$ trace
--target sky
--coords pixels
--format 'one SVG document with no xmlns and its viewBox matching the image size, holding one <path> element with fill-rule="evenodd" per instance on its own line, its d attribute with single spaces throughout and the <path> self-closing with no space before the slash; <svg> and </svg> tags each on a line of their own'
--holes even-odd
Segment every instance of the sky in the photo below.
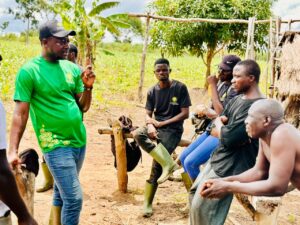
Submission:
<svg viewBox="0 0 300 225">
<path fill-rule="evenodd" d="M 7 15 L 7 11 L 9 7 L 13 8 L 17 6 L 14 0 L 0 0 L 0 25 L 5 21 L 9 21 L 9 25 L 5 31 L 6 33 L 11 32 L 18 33 L 23 31 L 26 29 L 26 25 L 20 20 L 15 20 L 12 15 Z M 300 0 L 278 0 L 273 7 L 273 13 L 285 19 L 300 19 Z M 152 0 L 120 0 L 120 5 L 112 10 L 107 10 L 107 13 L 117 13 L 124 12 L 141 13 L 146 12 L 147 8 L 147 4 Z M 92 0 L 87 0 L 87 6 L 91 1 Z M 300 28 L 300 23 L 296 26 Z M 296 28 L 295 24 L 293 28 Z M 105 1 L 100 1 L 103 2 Z"/>
</svg>

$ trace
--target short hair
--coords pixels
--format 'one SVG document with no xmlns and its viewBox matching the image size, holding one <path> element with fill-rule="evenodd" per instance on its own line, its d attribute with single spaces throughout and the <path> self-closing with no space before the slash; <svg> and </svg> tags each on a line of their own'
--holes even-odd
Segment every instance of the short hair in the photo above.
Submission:
<svg viewBox="0 0 300 225">
<path fill-rule="evenodd" d="M 167 64 L 170 68 L 170 64 L 168 60 L 164 58 L 160 58 L 156 60 L 154 64 L 154 66 L 158 64 Z"/>
<path fill-rule="evenodd" d="M 258 83 L 259 83 L 260 75 L 261 71 L 259 66 L 258 64 L 255 60 L 247 59 L 248 60 L 244 60 L 237 63 L 236 65 L 245 67 L 246 71 L 246 75 L 253 75 L 255 77 L 255 81 Z"/>
<path fill-rule="evenodd" d="M 262 115 L 271 117 L 272 121 L 271 122 L 275 125 L 277 125 L 283 122 L 284 116 L 284 110 L 281 103 L 278 101 L 274 99 L 260 99 L 253 103 L 250 108 L 249 111 L 254 111 L 254 112 L 262 114 Z"/>
<path fill-rule="evenodd" d="M 69 44 L 69 50 L 68 50 L 70 54 L 70 52 L 74 52 L 75 53 L 75 57 L 77 57 L 78 53 L 78 49 L 77 48 L 74 44 L 70 43 Z"/>
</svg>

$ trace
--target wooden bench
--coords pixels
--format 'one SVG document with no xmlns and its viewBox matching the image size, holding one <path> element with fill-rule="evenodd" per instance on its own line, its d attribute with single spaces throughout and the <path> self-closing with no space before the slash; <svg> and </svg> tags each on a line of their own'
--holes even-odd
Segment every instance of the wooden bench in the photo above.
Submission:
<svg viewBox="0 0 300 225">
<path fill-rule="evenodd" d="M 277 219 L 282 202 L 281 197 L 261 197 L 249 196 L 242 194 L 234 194 L 240 204 L 244 207 L 254 221 L 259 225 L 277 225 Z M 127 191 L 128 178 L 127 171 L 127 167 L 126 152 L 125 148 L 126 144 L 126 138 L 133 138 L 132 134 L 128 133 L 123 133 L 119 120 L 115 120 L 110 123 L 111 127 L 98 129 L 98 133 L 101 135 L 106 134 L 110 135 L 114 135 L 116 150 L 117 171 L 118 185 L 119 192 L 126 193 Z M 187 147 L 191 142 L 190 140 L 182 139 L 178 145 L 182 147 Z M 238 225 L 238 222 L 231 221 L 235 224 Z"/>
<path fill-rule="evenodd" d="M 130 133 L 123 133 L 120 123 L 117 119 L 111 123 L 112 128 L 102 128 L 98 129 L 98 133 L 101 135 L 106 134 L 110 135 L 114 135 L 115 144 L 116 150 L 117 172 L 118 182 L 118 187 L 120 192 L 125 193 L 127 192 L 128 177 L 127 172 L 127 168 L 126 151 L 125 146 L 126 148 L 126 138 L 133 138 L 132 134 Z M 178 145 L 179 146 L 183 147 L 187 147 L 191 142 L 191 141 L 184 139 L 182 139 Z"/>
<path fill-rule="evenodd" d="M 282 198 L 280 197 L 266 197 L 250 196 L 242 194 L 235 194 L 235 196 L 238 201 L 244 208 L 249 214 L 253 220 L 254 222 L 255 220 L 257 225 L 277 225 L 277 219 L 282 202 Z M 233 222 L 235 225 L 239 225 L 237 223 Z"/>
</svg>

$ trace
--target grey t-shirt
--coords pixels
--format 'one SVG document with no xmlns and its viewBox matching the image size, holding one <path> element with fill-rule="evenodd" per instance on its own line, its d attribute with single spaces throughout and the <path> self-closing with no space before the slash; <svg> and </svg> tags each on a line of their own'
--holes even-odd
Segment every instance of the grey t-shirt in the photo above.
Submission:
<svg viewBox="0 0 300 225">
<path fill-rule="evenodd" d="M 158 84 L 149 89 L 147 96 L 147 100 L 145 108 L 150 111 L 154 112 L 155 119 L 158 121 L 164 121 L 169 119 L 177 115 L 181 112 L 181 108 L 186 108 L 191 106 L 191 102 L 189 94 L 186 85 L 176 80 L 172 80 L 171 86 L 169 88 L 165 88 L 161 89 Z M 181 132 L 183 131 L 183 121 L 178 122 L 167 125 L 167 127 L 177 129 Z"/>
<path fill-rule="evenodd" d="M 6 122 L 5 111 L 2 103 L 0 100 L 0 150 L 3 150 L 7 148 L 6 135 Z"/>
<path fill-rule="evenodd" d="M 211 164 L 214 171 L 218 176 L 223 177 L 239 174 L 245 171 L 254 166 L 258 151 L 258 139 L 249 138 L 246 131 L 244 122 L 248 114 L 249 107 L 258 99 L 242 99 L 243 95 L 239 95 L 232 99 L 226 106 L 222 114 L 229 118 L 228 123 L 221 128 L 221 134 L 220 143 L 218 147 L 212 156 L 211 160 Z"/>
</svg>

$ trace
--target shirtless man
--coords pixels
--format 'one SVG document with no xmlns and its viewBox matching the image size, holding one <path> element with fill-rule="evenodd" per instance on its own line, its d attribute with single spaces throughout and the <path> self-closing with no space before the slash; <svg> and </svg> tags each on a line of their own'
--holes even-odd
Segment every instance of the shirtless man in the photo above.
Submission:
<svg viewBox="0 0 300 225">
<path fill-rule="evenodd" d="M 248 135 L 252 138 L 259 138 L 260 142 L 259 151 L 256 163 L 254 167 L 237 176 L 232 176 L 221 179 L 215 179 L 207 180 L 202 187 L 200 193 L 203 197 L 210 198 L 220 198 L 229 193 L 241 193 L 258 196 L 281 196 L 286 193 L 289 181 L 300 191 L 300 131 L 290 124 L 284 122 L 284 111 L 280 103 L 275 100 L 269 99 L 264 99 L 256 102 L 250 107 L 246 121 L 246 128 Z"/>
</svg>

